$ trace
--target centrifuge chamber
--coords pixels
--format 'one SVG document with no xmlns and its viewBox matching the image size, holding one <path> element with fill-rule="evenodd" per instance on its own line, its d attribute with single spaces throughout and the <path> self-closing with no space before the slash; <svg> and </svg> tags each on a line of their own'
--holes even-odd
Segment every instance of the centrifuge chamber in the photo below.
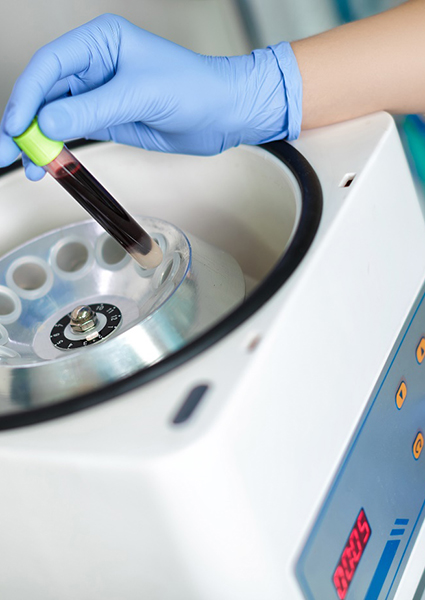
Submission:
<svg viewBox="0 0 425 600">
<path fill-rule="evenodd" d="M 425 534 L 421 532 L 425 491 L 421 437 L 425 427 L 423 404 L 425 336 L 422 302 L 425 267 L 425 227 L 419 203 L 393 120 L 385 113 L 306 133 L 295 144 L 275 143 L 265 148 L 242 147 L 211 158 L 169 156 L 108 144 L 75 148 L 74 153 L 127 209 L 147 224 L 160 222 L 224 253 L 232 264 L 240 266 L 247 292 L 201 328 L 145 365 L 122 367 L 135 344 L 143 345 L 135 327 L 113 329 L 108 338 L 67 353 L 56 348 L 50 357 L 34 346 L 34 356 L 11 356 L 7 348 L 18 352 L 8 321 L 16 294 L 27 312 L 18 319 L 28 347 L 44 324 L 31 325 L 32 306 L 69 283 L 65 314 L 80 300 L 75 281 L 92 271 L 92 291 L 80 299 L 96 309 L 103 301 L 126 313 L 126 296 L 140 280 L 136 271 L 114 290 L 114 304 L 103 297 L 105 280 L 113 280 L 123 264 L 101 250 L 102 233 L 84 222 L 87 216 L 53 181 L 27 182 L 20 168 L 5 172 L 0 180 L 0 253 L 11 258 L 3 276 L 3 354 L 0 366 L 3 398 L 0 410 L 0 510 L 2 570 L 0 588 L 3 598 L 63 599 L 236 600 L 414 598 L 424 569 Z M 22 256 L 46 269 L 39 281 L 22 284 Z M 76 267 L 64 268 L 58 259 L 61 231 L 68 244 L 67 261 L 77 248 Z M 20 371 L 19 384 L 6 396 L 12 370 Z M 356 539 L 360 539 L 355 557 L 347 555 Z M 72 385 L 66 385 L 69 360 L 72 364 Z M 51 334 L 58 321 L 55 316 L 45 327 Z M 36 262 L 41 240 L 45 243 L 43 258 Z M 119 372 L 101 366 L 119 363 Z M 52 274 L 53 288 L 42 287 Z M 55 377 L 44 378 L 46 364 Z"/>
<path fill-rule="evenodd" d="M 142 268 L 93 221 L 78 222 L 78 218 L 88 218 L 82 209 L 48 178 L 37 186 L 22 182 L 22 173 L 7 176 L 5 194 L 10 200 L 15 192 L 28 202 L 18 210 L 22 218 L 5 218 L 4 223 L 14 222 L 15 230 L 5 226 L 0 264 L 0 365 L 0 411 L 7 422 L 32 421 L 51 416 L 73 410 L 71 402 L 99 402 L 109 384 L 116 384 L 186 348 L 190 342 L 207 333 L 206 345 L 215 336 L 210 332 L 219 324 L 223 333 L 236 325 L 235 319 L 223 329 L 223 320 L 242 303 L 249 292 L 275 268 L 280 273 L 272 279 L 282 282 L 300 261 L 315 233 L 321 214 L 321 194 L 317 178 L 304 159 L 291 147 L 277 144 L 267 150 L 248 148 L 209 160 L 192 157 L 174 157 L 170 162 L 166 155 L 141 152 L 128 148 L 100 144 L 80 152 L 95 173 L 101 171 L 106 187 L 135 215 L 143 208 L 150 216 L 135 217 L 162 249 L 163 259 L 159 268 Z M 296 177 L 283 159 L 283 154 L 304 167 L 302 189 L 297 185 Z M 71 317 L 78 314 L 84 316 L 81 324 Z M 88 401 L 89 392 L 98 396 Z M 289 246 L 289 256 L 281 257 Z"/>
</svg>

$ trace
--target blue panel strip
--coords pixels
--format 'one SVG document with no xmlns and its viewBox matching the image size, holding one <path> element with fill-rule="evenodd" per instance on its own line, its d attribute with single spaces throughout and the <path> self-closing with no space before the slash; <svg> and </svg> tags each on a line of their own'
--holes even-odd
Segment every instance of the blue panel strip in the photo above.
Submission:
<svg viewBox="0 0 425 600">
<path fill-rule="evenodd" d="M 421 520 L 421 516 L 425 507 L 425 500 L 420 510 L 417 518 L 413 526 L 408 540 L 400 560 L 389 589 L 386 599 L 387 600 L 393 585 L 398 574 L 411 541 L 417 526 L 420 520 Z M 396 523 L 397 525 L 397 520 Z"/>
<path fill-rule="evenodd" d="M 392 529 L 390 535 L 392 536 L 403 535 L 405 533 L 405 529 Z"/>
<path fill-rule="evenodd" d="M 396 554 L 400 541 L 401 540 L 391 540 L 387 542 L 367 593 L 365 600 L 377 600 L 381 591 Z"/>
<path fill-rule="evenodd" d="M 344 474 L 350 461 L 370 415 L 375 406 L 383 387 L 394 364 L 416 317 L 425 299 L 425 293 L 423 293 L 408 323 L 389 366 L 380 383 L 379 388 L 376 392 L 365 415 L 364 415 L 359 428 L 350 444 L 346 455 L 337 473 L 332 486 L 306 543 L 297 562 L 296 569 L 296 573 L 303 592 L 308 600 L 317 600 L 316 591 L 313 593 L 309 579 L 309 573 L 306 565 L 307 559 L 312 551 L 312 546 L 323 526 Z M 423 521 L 422 513 L 425 507 L 425 502 L 424 502 L 410 533 L 408 540 L 390 585 L 387 595 L 387 600 L 398 574 L 402 571 L 402 563 L 408 551 L 418 523 Z M 396 519 L 394 524 L 404 526 L 408 525 L 410 519 Z M 375 596 L 370 595 L 364 600 L 374 600 Z M 399 540 L 391 540 L 391 542 L 399 545 Z M 368 593 L 372 593 L 369 587 Z M 342 3 L 348 0 L 341 0 Z"/>
</svg>

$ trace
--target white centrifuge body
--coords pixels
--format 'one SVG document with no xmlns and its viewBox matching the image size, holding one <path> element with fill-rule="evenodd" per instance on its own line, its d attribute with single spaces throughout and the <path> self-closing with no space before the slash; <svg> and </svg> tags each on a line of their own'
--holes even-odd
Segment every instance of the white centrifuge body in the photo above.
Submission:
<svg viewBox="0 0 425 600">
<path fill-rule="evenodd" d="M 323 211 L 316 235 L 299 265 L 273 293 L 227 331 L 169 367 L 167 361 L 140 385 L 128 384 L 104 401 L 56 418 L 0 431 L 0 553 L 2 558 L 0 596 L 17 600 L 99 599 L 106 600 L 259 600 L 412 598 L 424 570 L 425 536 L 421 529 L 425 487 L 425 454 L 421 456 L 420 433 L 425 430 L 425 410 L 419 389 L 425 389 L 425 364 L 420 364 L 425 322 L 421 318 L 425 263 L 425 221 L 393 120 L 383 113 L 305 133 L 292 145 L 311 163 L 323 190 Z M 292 240 L 302 214 L 302 196 L 296 174 L 265 149 L 243 147 L 213 158 L 171 157 L 105 144 L 74 151 L 131 212 L 161 217 L 232 254 L 241 265 L 251 296 L 272 283 L 275 265 Z M 59 194 L 55 182 L 29 183 L 21 172 L 11 172 L 0 179 L 2 253 L 40 233 L 84 218 L 73 201 Z M 347 559 L 348 546 L 364 527 L 367 531 L 351 555 L 351 571 L 340 562 Z"/>
</svg>

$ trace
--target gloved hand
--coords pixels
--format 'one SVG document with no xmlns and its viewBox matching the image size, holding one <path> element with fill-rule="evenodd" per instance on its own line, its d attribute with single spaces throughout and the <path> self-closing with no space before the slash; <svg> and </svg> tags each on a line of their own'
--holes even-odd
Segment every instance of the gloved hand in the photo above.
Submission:
<svg viewBox="0 0 425 600">
<path fill-rule="evenodd" d="M 295 139 L 300 133 L 302 80 L 290 44 L 283 43 L 242 56 L 230 57 L 215 57 L 200 55 L 139 28 L 122 17 L 105 14 L 49 43 L 36 53 L 15 85 L 2 120 L 0 135 L 0 166 L 6 166 L 17 158 L 19 150 L 11 137 L 23 133 L 37 112 L 40 129 L 50 138 L 61 140 L 83 137 L 113 141 L 159 151 L 205 155 L 212 155 L 242 143 L 257 144 L 282 138 Z M 45 172 L 23 157 L 29 179 L 40 179 Z"/>
</svg>

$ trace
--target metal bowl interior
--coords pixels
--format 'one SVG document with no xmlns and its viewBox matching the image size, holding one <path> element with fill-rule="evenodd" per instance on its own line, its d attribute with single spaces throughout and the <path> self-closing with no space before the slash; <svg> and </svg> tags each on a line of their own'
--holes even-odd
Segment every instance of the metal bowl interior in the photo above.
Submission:
<svg viewBox="0 0 425 600">
<path fill-rule="evenodd" d="M 160 245 L 164 258 L 157 268 L 143 269 L 111 238 L 92 220 L 56 229 L 24 244 L 0 259 L 0 322 L 3 334 L 0 349 L 0 415 L 14 410 L 16 406 L 33 409 L 80 395 L 82 391 L 95 391 L 143 369 L 179 350 L 222 318 L 244 300 L 245 285 L 242 273 L 234 258 L 193 237 L 189 240 L 177 227 L 158 219 L 138 218 L 139 222 Z"/>
<path fill-rule="evenodd" d="M 242 280 L 250 294 L 242 303 L 243 293 L 210 321 L 202 317 L 203 326 L 148 362 L 145 362 L 146 348 L 153 338 L 142 335 L 139 327 L 123 328 L 120 336 L 79 352 L 88 360 L 80 360 L 78 351 L 61 373 L 63 381 L 58 394 L 53 382 L 59 371 L 53 371 L 46 380 L 37 365 L 26 365 L 26 375 L 12 382 L 7 371 L 11 366 L 0 366 L 0 380 L 3 375 L 3 415 L 0 411 L 0 428 L 13 427 L 57 416 L 114 397 L 121 392 L 120 382 L 125 382 L 125 389 L 142 384 L 204 349 L 225 335 L 261 306 L 286 280 L 302 259 L 313 238 L 320 219 L 321 193 L 317 178 L 308 163 L 291 147 L 283 143 L 270 144 L 269 149 L 244 147 L 229 151 L 220 156 L 208 158 L 163 155 L 110 144 L 98 144 L 78 149 L 78 157 L 131 214 L 150 214 L 165 220 L 194 235 L 194 245 L 209 243 L 241 266 L 244 276 L 230 278 Z M 34 236 L 42 236 L 52 229 L 85 220 L 86 214 L 54 181 L 47 178 L 36 184 L 26 181 L 22 169 L 0 176 L 0 208 L 4 217 L 0 224 L 0 253 L 7 253 Z M 112 247 L 100 253 L 95 250 L 77 253 L 75 270 L 84 269 L 84 263 L 109 261 L 118 266 L 121 260 Z M 67 269 L 67 253 L 50 253 L 48 261 L 56 276 Z M 34 403 L 34 383 L 38 377 L 48 382 L 54 392 L 44 397 L 38 394 Z M 178 297 L 175 293 L 168 305 L 171 309 L 160 326 L 165 332 L 175 311 L 172 302 Z M 193 291 L 180 285 L 185 303 Z M 196 312 L 202 313 L 209 304 L 202 299 Z M 57 356 L 49 360 L 53 364 L 64 362 L 64 358 Z M 41 274 L 35 288 L 47 285 Z M 150 334 L 160 340 L 155 327 Z M 85 384 L 75 387 L 74 381 L 79 379 Z M 113 340 L 114 352 L 108 352 Z M 85 301 L 93 299 L 86 294 Z"/>
</svg>

